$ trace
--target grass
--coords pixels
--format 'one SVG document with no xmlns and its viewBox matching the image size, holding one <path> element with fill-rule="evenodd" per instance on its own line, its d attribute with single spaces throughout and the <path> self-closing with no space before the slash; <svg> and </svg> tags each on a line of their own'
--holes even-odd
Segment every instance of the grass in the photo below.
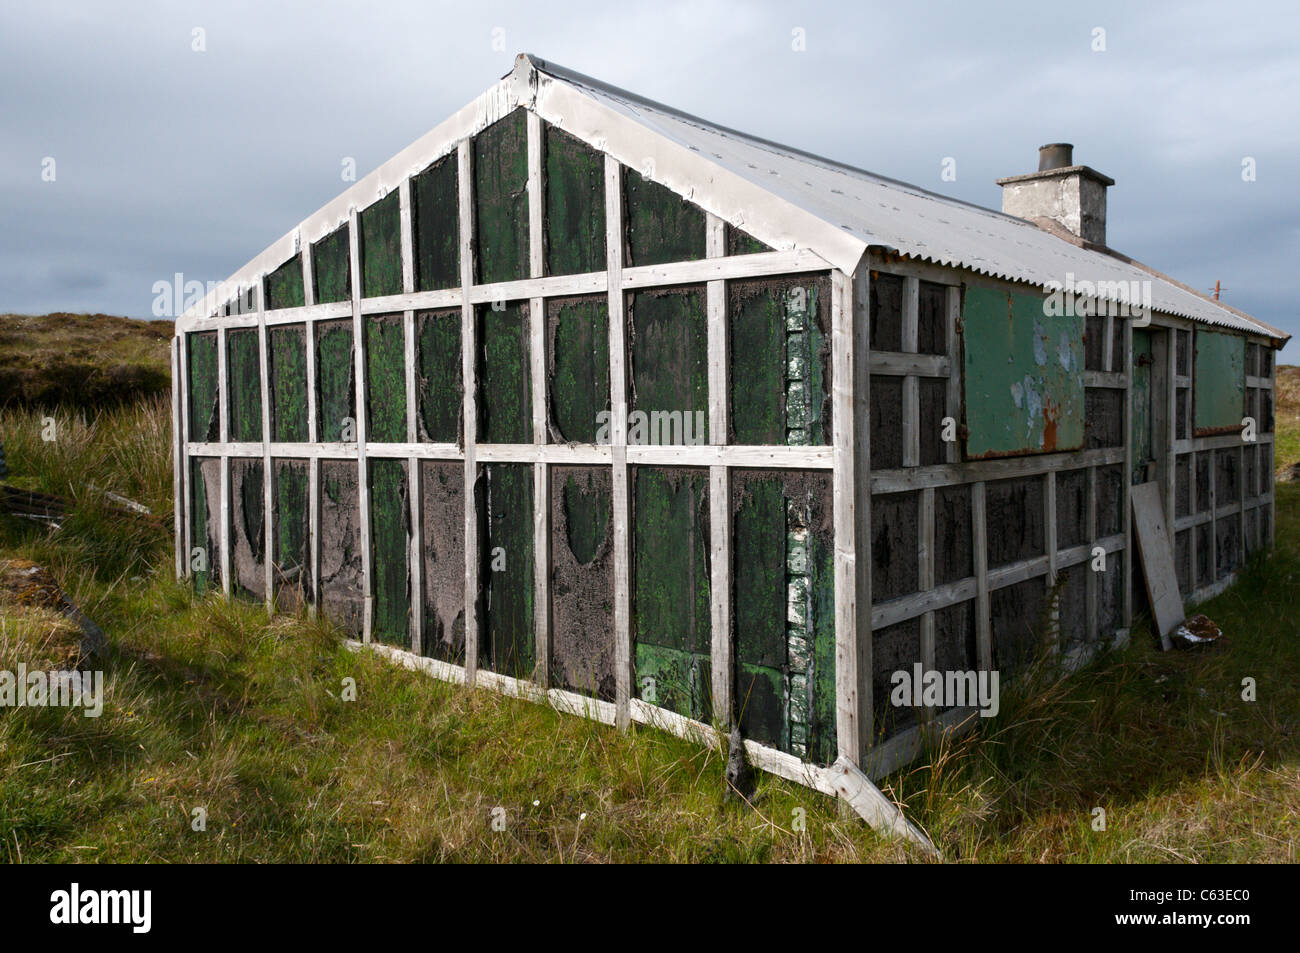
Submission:
<svg viewBox="0 0 1300 953">
<path fill-rule="evenodd" d="M 0 406 L 83 408 L 91 412 L 106 405 L 134 402 L 137 398 L 164 392 L 170 387 L 170 354 L 171 324 L 111 316 L 58 313 L 40 316 L 0 315 Z"/>
<path fill-rule="evenodd" d="M 82 502 L 76 516 L 53 533 L 0 516 L 0 558 L 29 559 L 50 568 L 71 596 L 108 633 L 104 713 L 92 720 L 76 709 L 0 710 L 0 855 L 12 861 L 200 862 L 205 861 L 897 861 L 911 855 L 840 812 L 829 798 L 765 775 L 752 805 L 723 802 L 721 755 L 647 728 L 626 733 L 490 692 L 447 685 L 346 650 L 334 628 L 299 616 L 268 619 L 259 607 L 196 595 L 173 580 L 170 540 L 158 526 L 98 507 L 90 482 L 170 514 L 169 411 L 164 398 L 83 417 L 57 414 L 59 441 L 41 441 L 38 414 L 0 410 L 0 429 L 16 479 L 33 489 L 70 494 Z M 1277 486 L 1277 552 L 1248 566 L 1235 587 L 1201 608 L 1226 631 L 1227 647 L 1211 653 L 1158 653 L 1140 627 L 1131 644 L 1062 682 L 1042 668 L 1003 690 L 1001 715 L 884 782 L 951 860 L 961 862 L 1295 861 L 1300 825 L 1300 624 L 1293 595 L 1300 583 L 1300 485 Z M 58 614 L 11 599 L 0 607 L 0 670 L 58 657 L 67 626 Z M 1295 408 L 1279 393 L 1278 421 L 1296 439 Z M 1242 700 L 1242 679 L 1256 681 L 1256 701 Z M 1106 810 L 1106 830 L 1092 829 L 1097 807 Z M 504 809 L 504 830 L 492 829 L 495 808 Z M 206 830 L 193 830 L 199 808 L 206 812 Z"/>
</svg>

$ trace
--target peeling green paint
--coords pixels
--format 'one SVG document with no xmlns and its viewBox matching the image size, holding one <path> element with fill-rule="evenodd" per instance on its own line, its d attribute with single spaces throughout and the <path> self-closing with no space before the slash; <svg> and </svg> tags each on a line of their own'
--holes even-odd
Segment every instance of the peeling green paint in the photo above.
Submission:
<svg viewBox="0 0 1300 953">
<path fill-rule="evenodd" d="M 406 460 L 375 458 L 369 461 L 371 542 L 374 606 L 372 637 L 377 641 L 403 648 L 410 648 L 409 614 L 410 610 L 409 573 L 408 555 L 410 550 L 409 503 Z"/>
<path fill-rule="evenodd" d="M 460 272 L 459 202 L 457 155 L 455 151 L 429 165 L 427 170 L 412 178 L 411 186 L 414 246 L 415 286 L 417 291 L 439 290 L 458 287 L 461 281 Z"/>
<path fill-rule="evenodd" d="M 968 429 L 967 454 L 973 458 L 1080 449 L 1084 443 L 1083 317 L 1078 315 L 1046 316 L 1041 296 L 1013 294 L 982 287 L 967 287 L 963 306 L 965 403 Z"/>
<path fill-rule="evenodd" d="M 633 491 L 632 601 L 636 672 L 635 692 L 645 701 L 698 720 L 711 721 L 711 630 L 710 587 L 709 478 L 708 471 L 637 466 L 631 468 Z"/>
<path fill-rule="evenodd" d="M 1198 436 L 1220 432 L 1234 432 L 1240 430 L 1245 396 L 1245 340 L 1242 336 L 1197 329 L 1195 333 L 1193 399 L 1194 432 Z"/>
<path fill-rule="evenodd" d="M 592 444 L 597 442 L 599 427 L 598 415 L 610 408 L 608 305 L 605 297 L 554 299 L 548 302 L 550 336 L 551 380 L 550 392 L 552 420 L 560 438 L 565 441 Z"/>
<path fill-rule="evenodd" d="M 706 219 L 703 210 L 664 186 L 644 177 L 636 170 L 625 167 L 623 171 L 624 205 L 626 219 L 625 264 L 629 266 L 642 266 L 676 261 L 697 260 L 706 258 Z"/>
<path fill-rule="evenodd" d="M 278 442 L 302 442 L 308 440 L 306 355 L 305 325 L 279 325 L 268 328 L 269 367 L 271 396 L 271 420 L 272 440 Z"/>
<path fill-rule="evenodd" d="M 525 302 L 507 304 L 499 310 L 495 306 L 481 305 L 476 309 L 479 323 L 479 441 L 487 443 L 523 444 L 532 442 L 531 389 L 529 347 L 529 312 Z"/>
<path fill-rule="evenodd" d="M 216 442 L 220 440 L 219 402 L 220 392 L 217 346 L 217 332 L 189 332 L 187 341 L 189 401 L 189 439 L 194 442 Z"/>
<path fill-rule="evenodd" d="M 232 504 L 230 513 L 231 589 L 234 595 L 252 601 L 261 601 L 265 596 L 265 539 L 264 462 L 258 458 L 236 458 L 231 460 L 231 486 Z"/>
<path fill-rule="evenodd" d="M 215 471 L 220 465 L 220 460 L 190 457 L 190 504 L 191 550 L 188 556 L 192 582 L 197 593 L 203 594 L 214 588 L 220 588 L 219 531 L 215 524 L 216 513 L 209 502 L 219 500 L 219 474 Z M 209 486 L 209 476 L 214 485 Z"/>
<path fill-rule="evenodd" d="M 254 329 L 230 329 L 227 333 L 227 370 L 229 391 L 228 404 L 228 423 L 230 440 L 234 442 L 258 442 L 262 440 L 262 404 L 258 331 Z"/>
<path fill-rule="evenodd" d="M 400 193 L 396 190 L 358 214 L 360 245 L 359 250 L 362 275 L 362 297 L 373 297 L 400 294 L 402 289 Z"/>
<path fill-rule="evenodd" d="M 527 139 L 525 110 L 517 110 L 489 126 L 474 139 L 474 188 L 477 270 L 479 282 L 488 283 L 523 279 L 529 277 L 529 215 L 527 189 L 528 177 Z"/>
<path fill-rule="evenodd" d="M 825 309 L 821 305 L 829 291 L 827 279 L 766 279 L 730 283 L 728 290 L 729 327 L 731 338 L 731 426 L 733 443 L 761 445 L 825 445 L 830 443 L 829 354 Z"/>
<path fill-rule="evenodd" d="M 373 315 L 364 317 L 368 415 L 367 442 L 405 442 L 407 437 L 406 383 L 405 376 L 405 344 L 403 318 L 401 314 L 389 315 Z"/>
<path fill-rule="evenodd" d="M 349 301 L 351 296 L 351 275 L 349 225 L 344 225 L 312 246 L 314 301 L 318 304 Z"/>
<path fill-rule="evenodd" d="M 606 269 L 604 155 L 576 138 L 552 126 L 545 126 L 546 274 L 551 275 L 575 274 L 602 271 Z"/>
<path fill-rule="evenodd" d="M 344 431 L 350 426 L 352 430 L 351 441 L 355 441 L 355 401 L 353 339 L 353 330 L 351 321 L 317 323 L 318 429 L 319 439 L 324 442 L 338 442 L 343 440 Z"/>
<path fill-rule="evenodd" d="M 298 460 L 278 460 L 273 462 L 273 558 L 277 605 L 288 610 L 299 608 L 311 600 L 312 573 L 310 552 L 309 493 L 308 463 Z M 293 599 L 288 598 L 288 593 L 294 593 Z"/>
<path fill-rule="evenodd" d="M 287 308 L 301 307 L 305 304 L 304 287 L 301 256 L 296 255 L 265 277 L 264 297 L 266 310 L 277 310 Z"/>
<path fill-rule="evenodd" d="M 697 411 L 702 413 L 707 433 L 708 391 L 707 346 L 707 322 L 702 291 L 698 287 L 637 292 L 633 294 L 630 319 L 631 409 L 646 414 L 680 412 L 693 429 Z"/>
<path fill-rule="evenodd" d="M 420 416 L 420 439 L 424 441 L 454 443 L 459 439 L 462 416 L 462 395 L 461 315 L 459 308 L 440 311 L 422 312 L 417 315 L 417 348 L 418 370 L 417 387 Z"/>
</svg>

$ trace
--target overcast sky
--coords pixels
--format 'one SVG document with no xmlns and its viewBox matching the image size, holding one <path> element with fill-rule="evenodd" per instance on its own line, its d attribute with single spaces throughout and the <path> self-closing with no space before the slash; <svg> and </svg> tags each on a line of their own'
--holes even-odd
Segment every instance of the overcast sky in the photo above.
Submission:
<svg viewBox="0 0 1300 953">
<path fill-rule="evenodd" d="M 1036 170 L 1039 144 L 1073 141 L 1075 159 L 1117 179 L 1109 194 L 1108 239 L 1110 245 L 1203 291 L 1222 281 L 1224 300 L 1296 335 L 1300 330 L 1300 306 L 1293 284 L 1300 259 L 1300 15 L 1290 0 L 1274 3 L 820 3 L 604 2 L 600 3 L 372 3 L 8 3 L 0 14 L 0 312 L 95 311 L 148 317 L 158 280 L 222 280 L 342 190 L 342 161 L 352 156 L 360 178 L 491 85 L 526 51 L 714 121 L 993 208 L 1001 207 L 997 177 Z M 957 181 L 940 180 L 944 157 L 956 158 Z M 1292 344 L 1282 360 L 1300 364 L 1300 344 Z M 1254 159 L 1255 181 L 1242 180 L 1245 158 Z"/>
</svg>

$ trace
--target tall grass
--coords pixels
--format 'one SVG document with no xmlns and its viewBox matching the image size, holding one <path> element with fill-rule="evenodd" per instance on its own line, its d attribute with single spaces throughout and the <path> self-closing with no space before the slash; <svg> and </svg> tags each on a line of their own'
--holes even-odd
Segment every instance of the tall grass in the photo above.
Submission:
<svg viewBox="0 0 1300 953">
<path fill-rule="evenodd" d="M 48 565 L 109 636 L 105 714 L 86 720 L 76 709 L 0 711 L 0 855 L 12 860 L 213 861 L 890 861 L 910 857 L 814 792 L 765 775 L 751 806 L 724 803 L 721 754 L 644 727 L 625 733 L 531 703 L 436 682 L 346 649 L 331 625 L 292 615 L 269 620 L 260 607 L 194 593 L 171 578 L 169 408 L 163 400 L 88 417 L 56 415 L 57 441 L 40 440 L 40 414 L 0 411 L 0 427 L 16 483 L 76 499 L 79 513 L 55 533 L 0 516 L 0 558 L 21 556 Z M 1300 581 L 1300 487 L 1278 486 L 1277 553 L 1248 566 L 1235 587 L 1202 608 L 1226 631 L 1227 645 L 1215 652 L 1161 654 L 1140 625 L 1131 643 L 1062 681 L 1047 662 L 1003 686 L 1000 715 L 940 740 L 927 757 L 883 782 L 952 861 L 1294 861 L 1300 824 L 1300 630 L 1294 594 Z M 59 618 L 0 605 L 0 669 L 48 653 Z M 104 508 L 91 483 L 146 504 L 163 518 L 158 525 Z M 1257 701 L 1240 697 L 1245 677 L 1256 679 Z M 206 810 L 206 831 L 192 830 L 198 808 Z M 347 701 L 345 679 L 355 680 L 356 700 Z M 1105 830 L 1094 829 L 1098 808 L 1105 811 Z"/>
</svg>

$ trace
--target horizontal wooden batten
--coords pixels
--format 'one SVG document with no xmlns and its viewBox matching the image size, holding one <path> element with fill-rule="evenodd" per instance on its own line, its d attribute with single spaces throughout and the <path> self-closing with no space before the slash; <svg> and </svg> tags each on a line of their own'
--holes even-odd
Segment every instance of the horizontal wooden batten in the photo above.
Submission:
<svg viewBox="0 0 1300 953">
<path fill-rule="evenodd" d="M 948 356 L 912 353 L 872 351 L 869 357 L 869 366 L 872 374 L 891 376 L 950 377 L 952 364 Z"/>
<path fill-rule="evenodd" d="M 1125 454 L 1124 448 L 1105 448 L 1093 450 L 973 461 L 959 463 L 876 471 L 870 474 L 872 495 L 910 490 L 1044 474 L 1050 471 L 1057 472 L 1123 463 Z"/>
<path fill-rule="evenodd" d="M 1109 372 L 1084 370 L 1083 375 L 1084 387 L 1095 388 L 1123 389 L 1127 386 L 1126 375 L 1122 372 Z"/>
</svg>

